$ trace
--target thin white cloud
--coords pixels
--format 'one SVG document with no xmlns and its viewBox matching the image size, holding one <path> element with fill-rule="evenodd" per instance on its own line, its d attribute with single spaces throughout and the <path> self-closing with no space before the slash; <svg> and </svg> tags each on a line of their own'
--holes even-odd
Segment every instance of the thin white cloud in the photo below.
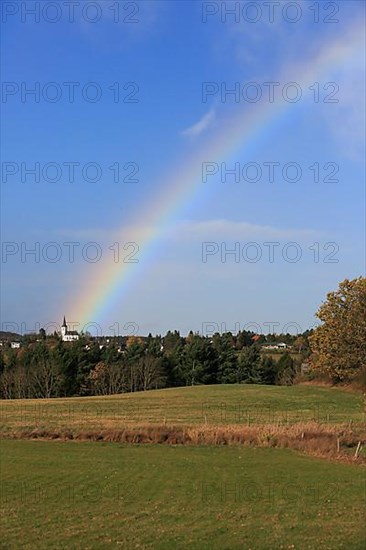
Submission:
<svg viewBox="0 0 366 550">
<path fill-rule="evenodd" d="M 265 225 L 249 223 L 244 221 L 234 221 L 223 219 L 199 221 L 189 221 L 180 223 L 172 233 L 177 238 L 187 239 L 191 241 L 194 239 L 202 240 L 203 239 L 235 240 L 252 239 L 268 239 L 291 240 L 296 239 L 301 240 L 305 240 L 319 235 L 319 233 L 311 229 L 283 229 Z"/>
<path fill-rule="evenodd" d="M 181 132 L 183 136 L 191 138 L 197 137 L 210 127 L 213 122 L 214 122 L 216 115 L 215 109 L 211 108 L 198 122 L 186 129 Z"/>
<path fill-rule="evenodd" d="M 188 241 L 188 242 L 215 239 L 221 240 L 266 239 L 292 240 L 296 239 L 305 241 L 312 238 L 325 236 L 317 231 L 307 228 L 300 229 L 296 228 L 280 228 L 267 225 L 255 224 L 243 221 L 235 221 L 224 219 L 213 219 L 202 221 L 181 221 L 171 228 L 166 237 L 169 241 L 173 240 L 177 242 Z M 59 236 L 83 240 L 97 241 L 101 243 L 111 243 L 123 240 L 123 242 L 138 240 L 150 235 L 155 231 L 154 227 L 147 225 L 127 225 L 123 228 L 104 229 L 100 227 L 69 230 L 65 229 L 57 232 Z"/>
</svg>

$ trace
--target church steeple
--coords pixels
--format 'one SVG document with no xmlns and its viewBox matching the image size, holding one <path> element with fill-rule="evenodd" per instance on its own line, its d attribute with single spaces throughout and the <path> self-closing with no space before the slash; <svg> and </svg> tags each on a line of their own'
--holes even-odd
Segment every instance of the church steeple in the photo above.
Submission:
<svg viewBox="0 0 366 550">
<path fill-rule="evenodd" d="M 67 326 L 65 317 L 64 315 L 63 323 L 61 327 L 61 334 L 62 340 L 66 340 L 65 339 L 67 332 Z"/>
</svg>

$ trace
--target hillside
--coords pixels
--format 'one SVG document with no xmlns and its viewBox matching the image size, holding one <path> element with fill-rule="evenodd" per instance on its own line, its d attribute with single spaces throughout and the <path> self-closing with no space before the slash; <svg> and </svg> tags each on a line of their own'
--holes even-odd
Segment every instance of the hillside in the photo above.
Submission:
<svg viewBox="0 0 366 550">
<path fill-rule="evenodd" d="M 22 338 L 23 337 L 19 334 L 14 332 L 4 331 L 0 331 L 0 341 L 7 341 L 18 340 Z"/>
<path fill-rule="evenodd" d="M 109 396 L 94 397 L 15 400 L 1 400 L 1 422 L 3 430 L 24 427 L 99 427 L 118 427 L 123 423 L 131 424 L 140 423 L 159 424 L 164 423 L 185 425 L 200 424 L 247 424 L 292 423 L 313 421 L 334 424 L 342 422 L 361 422 L 364 418 L 363 399 L 362 395 L 336 388 L 300 385 L 287 387 L 279 386 L 242 385 L 228 385 L 197 386 L 146 391 Z"/>
</svg>

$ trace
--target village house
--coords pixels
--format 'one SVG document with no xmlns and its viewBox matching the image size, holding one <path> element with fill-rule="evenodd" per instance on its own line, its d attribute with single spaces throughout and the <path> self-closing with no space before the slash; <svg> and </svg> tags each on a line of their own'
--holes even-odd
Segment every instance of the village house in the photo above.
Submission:
<svg viewBox="0 0 366 550">
<path fill-rule="evenodd" d="M 273 350 L 289 349 L 292 347 L 283 342 L 279 342 L 281 343 L 276 343 L 264 345 L 262 349 Z"/>
</svg>

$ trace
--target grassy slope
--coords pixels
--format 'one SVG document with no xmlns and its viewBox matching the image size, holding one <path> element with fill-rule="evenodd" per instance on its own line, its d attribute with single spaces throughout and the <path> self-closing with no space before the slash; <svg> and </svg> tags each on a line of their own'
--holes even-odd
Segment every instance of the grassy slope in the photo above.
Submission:
<svg viewBox="0 0 366 550">
<path fill-rule="evenodd" d="M 152 423 L 197 424 L 201 423 L 218 424 L 285 422 L 316 421 L 334 423 L 364 420 L 363 399 L 361 394 L 356 394 L 333 388 L 297 385 L 290 387 L 247 385 L 219 385 L 215 386 L 201 386 L 143 392 L 103 397 L 38 400 L 1 400 L 1 429 L 5 431 L 21 427 L 39 427 L 48 429 L 58 427 L 104 427 L 109 428 L 128 423 Z"/>
<path fill-rule="evenodd" d="M 288 450 L 209 447 L 124 446 L 116 444 L 69 442 L 2 441 L 2 503 L 4 510 L 2 533 L 3 547 L 9 549 L 77 548 L 90 549 L 113 548 L 149 548 L 170 550 L 176 548 L 248 550 L 291 548 L 301 549 L 362 550 L 365 544 L 365 484 L 364 469 L 352 465 L 336 464 L 300 456 Z"/>
</svg>

